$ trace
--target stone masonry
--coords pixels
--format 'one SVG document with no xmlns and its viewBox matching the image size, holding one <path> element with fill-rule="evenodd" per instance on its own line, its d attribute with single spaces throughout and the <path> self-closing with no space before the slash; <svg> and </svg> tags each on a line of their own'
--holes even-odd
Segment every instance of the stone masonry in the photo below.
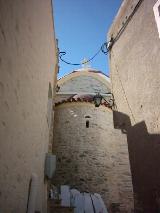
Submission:
<svg viewBox="0 0 160 213">
<path fill-rule="evenodd" d="M 66 184 L 81 191 L 97 192 L 101 194 L 110 212 L 116 212 L 118 208 L 122 212 L 130 212 L 133 207 L 133 202 L 132 185 L 128 154 L 128 148 L 126 138 L 127 137 L 118 130 L 114 129 L 113 124 L 113 118 L 112 111 L 106 107 L 102 106 L 97 108 L 91 103 L 80 103 L 67 103 L 61 104 L 55 108 L 55 121 L 56 125 L 54 129 L 54 152 L 57 156 L 57 166 L 56 173 L 52 181 L 54 185 L 59 186 L 63 184 Z M 86 121 L 89 121 L 89 128 L 86 128 Z"/>
</svg>

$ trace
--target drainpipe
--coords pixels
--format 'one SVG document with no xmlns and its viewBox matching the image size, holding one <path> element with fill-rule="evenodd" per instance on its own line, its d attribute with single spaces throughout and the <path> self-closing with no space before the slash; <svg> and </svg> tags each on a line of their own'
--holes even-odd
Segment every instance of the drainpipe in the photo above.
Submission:
<svg viewBox="0 0 160 213">
<path fill-rule="evenodd" d="M 37 194 L 38 182 L 38 178 L 37 174 L 33 173 L 31 177 L 31 179 L 29 193 L 28 201 L 27 206 L 27 212 L 25 213 L 35 213 L 36 198 Z"/>
</svg>

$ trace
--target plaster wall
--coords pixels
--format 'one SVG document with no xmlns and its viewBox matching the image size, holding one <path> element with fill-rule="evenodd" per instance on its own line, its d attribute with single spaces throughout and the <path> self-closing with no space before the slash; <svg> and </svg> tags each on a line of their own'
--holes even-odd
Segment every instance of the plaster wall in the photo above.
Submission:
<svg viewBox="0 0 160 213">
<path fill-rule="evenodd" d="M 114 129 L 113 124 L 113 115 L 111 110 L 103 106 L 96 108 L 92 103 L 80 103 L 67 103 L 56 106 L 55 111 L 55 121 L 56 125 L 54 129 L 54 151 L 57 156 L 57 164 L 56 173 L 52 181 L 56 186 L 66 184 L 81 191 L 97 192 L 102 196 L 110 212 L 116 212 L 118 208 L 123 212 L 130 212 L 133 207 L 133 202 L 132 185 L 128 154 L 128 150 L 126 136 L 119 130 Z M 89 128 L 86 128 L 86 120 L 89 120 Z M 90 116 L 90 118 L 85 118 L 85 116 Z"/>
<path fill-rule="evenodd" d="M 130 22 L 125 30 L 118 40 L 114 45 L 110 54 L 110 68 L 111 72 L 112 86 L 116 101 L 117 105 L 119 111 L 123 112 L 129 115 L 131 120 L 132 120 L 132 124 L 145 120 L 147 127 L 149 132 L 156 133 L 160 131 L 159 120 L 159 107 L 160 101 L 159 96 L 160 92 L 159 83 L 160 75 L 159 68 L 160 46 L 160 40 L 158 36 L 158 32 L 153 10 L 153 7 L 157 0 L 144 0 Z M 126 10 L 122 11 L 121 16 L 116 18 L 110 30 L 108 37 L 112 36 L 110 35 L 116 36 L 118 30 L 122 25 L 125 21 L 126 15 L 130 14 L 133 9 L 132 1 L 126 0 Z M 121 26 L 119 23 L 121 20 Z"/>
<path fill-rule="evenodd" d="M 56 73 L 56 50 L 54 34 L 51 0 L 28 0 L 16 0 L 12 1 L 0 0 L 0 211 L 6 213 L 21 213 L 26 212 L 27 204 L 29 183 L 32 173 L 38 174 L 38 191 L 36 199 L 36 210 L 42 212 L 46 212 L 46 187 L 44 183 L 44 166 L 45 154 L 48 150 L 49 134 L 49 129 L 47 121 L 47 109 L 49 82 L 51 83 L 53 90 Z"/>
<path fill-rule="evenodd" d="M 144 0 L 119 38 L 113 46 L 110 52 L 110 65 L 112 89 L 115 98 L 115 102 L 117 107 L 117 111 L 128 116 L 131 121 L 131 126 L 129 126 L 127 136 L 128 140 L 131 166 L 133 181 L 133 185 L 135 196 L 136 212 L 157 212 L 158 206 L 157 199 L 159 199 L 160 188 L 159 186 L 160 172 L 158 164 L 160 153 L 159 145 L 160 121 L 160 112 L 159 108 L 160 104 L 160 89 L 159 85 L 160 77 L 159 67 L 160 49 L 160 41 L 153 11 L 153 7 L 157 0 Z M 122 26 L 138 1 L 134 1 L 126 0 L 122 6 L 111 27 L 108 35 L 109 39 L 111 36 L 115 37 Z"/>
</svg>

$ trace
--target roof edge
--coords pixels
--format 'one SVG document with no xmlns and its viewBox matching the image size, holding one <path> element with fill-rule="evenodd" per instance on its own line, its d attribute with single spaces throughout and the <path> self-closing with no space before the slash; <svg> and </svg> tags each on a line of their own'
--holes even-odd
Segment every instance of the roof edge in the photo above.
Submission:
<svg viewBox="0 0 160 213">
<path fill-rule="evenodd" d="M 140 0 L 123 0 L 123 2 L 122 2 L 118 11 L 114 19 L 113 20 L 113 21 L 107 34 L 109 40 L 111 36 L 117 36 L 115 35 L 122 26 L 124 22 L 125 22 L 127 18 L 131 13 L 133 10 L 135 6 L 138 2 Z"/>
<path fill-rule="evenodd" d="M 110 79 L 109 75 L 108 75 L 103 72 L 99 70 L 88 68 L 86 69 L 82 68 L 80 69 L 74 70 L 71 72 L 58 79 L 58 81 L 66 77 L 71 74 L 78 72 L 90 72 L 97 73 L 101 74 Z"/>
<path fill-rule="evenodd" d="M 94 101 L 90 99 L 82 98 L 78 98 L 76 99 L 72 97 L 66 100 L 63 100 L 59 102 L 55 103 L 55 107 L 58 106 L 62 104 L 69 103 L 74 103 L 72 102 L 76 103 L 74 102 L 79 103 L 77 102 L 85 103 L 83 102 L 88 103 L 94 104 Z M 112 107 L 108 104 L 104 102 L 103 104 L 102 102 L 100 106 L 103 106 L 108 108 L 112 110 Z"/>
</svg>

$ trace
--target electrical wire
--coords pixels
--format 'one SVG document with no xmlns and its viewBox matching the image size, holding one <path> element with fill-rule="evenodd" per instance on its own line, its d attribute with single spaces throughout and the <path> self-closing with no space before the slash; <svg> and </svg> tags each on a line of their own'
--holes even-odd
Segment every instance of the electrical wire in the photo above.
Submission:
<svg viewBox="0 0 160 213">
<path fill-rule="evenodd" d="M 113 44 L 114 43 L 119 39 L 121 35 L 124 31 L 126 28 L 128 24 L 129 23 L 136 12 L 141 4 L 144 0 L 139 0 L 133 10 L 131 14 L 130 14 L 125 22 L 118 32 L 116 36 L 113 40 Z"/>
<path fill-rule="evenodd" d="M 105 54 L 106 56 L 108 53 L 112 48 L 112 47 L 114 44 L 120 37 L 126 28 L 128 24 L 129 23 L 136 12 L 141 4 L 144 0 L 139 0 L 135 7 L 134 8 L 132 12 L 127 19 L 123 25 L 120 29 L 114 39 L 112 36 L 109 42 L 107 42 L 103 43 L 100 48 L 90 59 L 85 61 L 86 62 L 78 63 L 72 63 L 67 61 L 62 58 L 65 54 L 66 56 L 66 52 L 59 52 L 59 56 L 60 60 L 69 65 L 72 65 L 77 66 L 85 64 L 91 61 L 101 52 Z"/>
<path fill-rule="evenodd" d="M 72 63 L 67 61 L 62 58 L 65 54 L 66 56 L 66 52 L 59 52 L 59 56 L 60 60 L 69 65 L 72 65 L 77 66 L 85 64 L 91 61 L 101 52 L 105 54 L 106 56 L 108 54 L 109 50 L 110 50 L 109 45 L 111 41 L 110 42 L 106 43 L 108 42 L 103 43 L 99 50 L 89 59 L 84 62 L 80 63 Z"/>
<path fill-rule="evenodd" d="M 102 44 L 101 48 L 102 54 L 103 52 L 106 56 L 108 54 L 109 50 L 108 45 L 109 47 L 109 41 L 108 43 L 106 42 Z"/>
<path fill-rule="evenodd" d="M 67 61 L 62 58 L 65 54 L 66 56 L 66 52 L 59 52 L 59 56 L 60 60 L 69 65 L 72 65 L 77 66 L 85 64 L 91 61 L 102 51 L 101 48 L 91 57 L 91 58 L 84 62 L 80 63 L 72 63 Z"/>
</svg>

